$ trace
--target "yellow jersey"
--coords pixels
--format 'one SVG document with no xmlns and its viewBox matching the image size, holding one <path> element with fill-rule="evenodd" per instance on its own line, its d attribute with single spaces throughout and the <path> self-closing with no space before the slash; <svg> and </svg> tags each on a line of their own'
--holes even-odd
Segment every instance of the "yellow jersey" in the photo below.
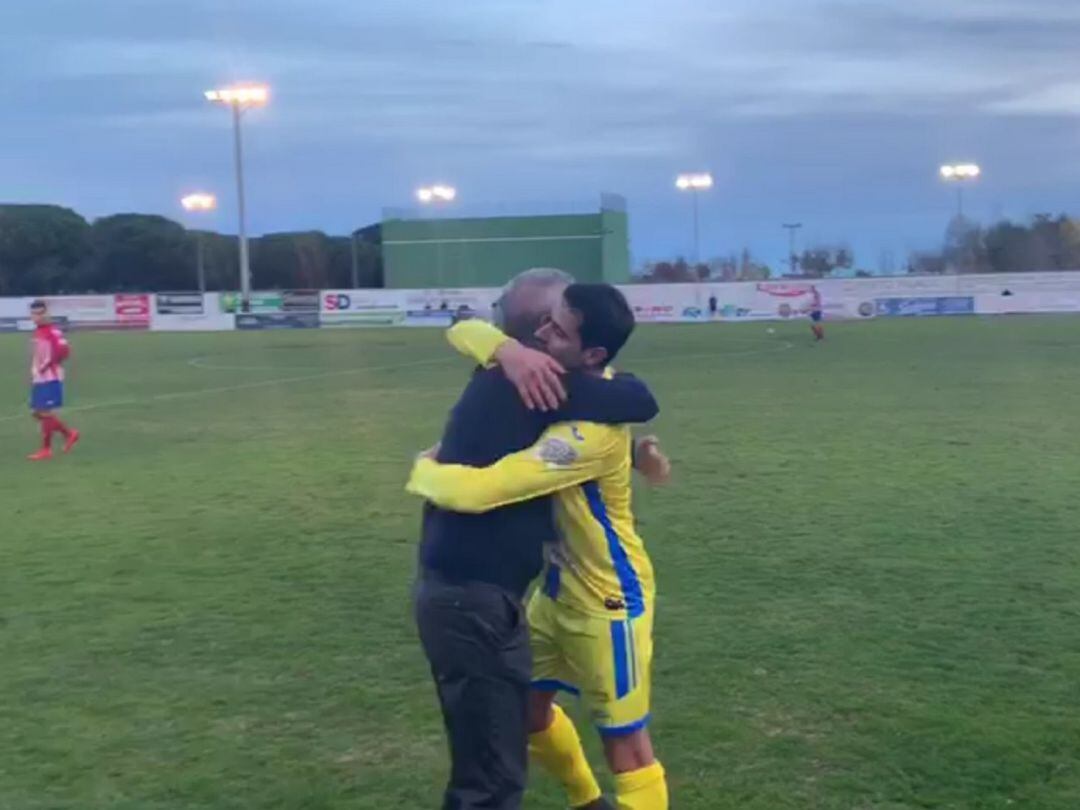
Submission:
<svg viewBox="0 0 1080 810">
<path fill-rule="evenodd" d="M 446 509 L 475 514 L 540 496 L 555 495 L 556 519 L 562 536 L 552 548 L 542 581 L 543 593 L 572 608 L 613 618 L 642 616 L 656 595 L 653 569 L 643 541 L 636 531 L 632 510 L 632 437 L 629 427 L 580 422 L 557 424 L 548 429 L 532 447 L 507 456 L 485 468 L 440 463 L 423 457 L 415 464 L 406 489 Z M 452 344 L 484 364 L 506 337 L 494 327 L 479 321 L 464 321 L 449 331 Z"/>
</svg>

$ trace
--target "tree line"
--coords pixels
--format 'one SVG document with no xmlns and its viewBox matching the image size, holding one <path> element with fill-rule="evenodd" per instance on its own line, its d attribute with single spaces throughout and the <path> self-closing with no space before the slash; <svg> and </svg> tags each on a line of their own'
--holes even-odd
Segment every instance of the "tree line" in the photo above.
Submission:
<svg viewBox="0 0 1080 810">
<path fill-rule="evenodd" d="M 120 213 L 89 222 L 70 208 L 48 205 L 0 205 L 0 295 L 38 295 L 197 289 L 196 251 L 202 248 L 207 290 L 234 290 L 238 285 L 237 237 L 191 229 L 162 216 Z M 1061 215 L 1042 214 L 1025 223 L 1003 221 L 987 228 L 959 216 L 950 223 L 941 249 L 912 253 L 905 269 L 912 274 L 963 273 L 1011 273 L 1080 269 L 1080 221 Z M 265 289 L 323 289 L 383 286 L 383 266 L 380 246 L 369 241 L 311 231 L 269 234 L 249 240 L 253 285 Z M 855 269 L 855 257 L 846 246 L 811 246 L 775 272 L 746 251 L 693 264 L 681 258 L 647 264 L 638 279 L 645 282 L 746 281 L 791 275 L 792 265 L 798 278 L 823 278 L 844 271 L 861 277 L 870 273 Z"/>
<path fill-rule="evenodd" d="M 198 289 L 196 251 L 202 249 L 207 290 L 235 290 L 238 285 L 238 248 L 236 236 L 191 230 L 163 216 L 121 213 L 89 222 L 70 208 L 48 205 L 0 205 L 0 296 L 41 295 Z M 263 289 L 321 289 L 353 287 L 354 258 L 358 287 L 382 287 L 383 281 L 381 251 L 371 242 L 314 231 L 270 234 L 248 240 L 253 284 Z"/>
<path fill-rule="evenodd" d="M 954 217 L 947 230 L 941 250 L 913 254 L 908 266 L 908 272 L 924 274 L 961 273 L 1011 273 L 1080 270 L 1080 222 L 1065 215 L 1038 214 L 1026 224 L 1004 221 L 987 228 L 961 216 Z"/>
<path fill-rule="evenodd" d="M 933 250 L 913 252 L 908 259 L 905 272 L 912 274 L 1014 273 L 1080 270 L 1080 221 L 1064 215 L 1039 214 L 1026 223 L 1004 221 L 986 227 L 960 216 L 950 221 L 941 247 Z M 705 262 L 691 263 L 682 258 L 646 263 L 638 279 L 648 283 L 680 283 L 704 281 L 754 281 L 778 276 L 812 279 L 829 277 L 841 272 L 858 277 L 869 277 L 873 274 L 864 269 L 857 269 L 853 252 L 845 245 L 817 245 L 804 250 L 784 263 L 776 273 L 766 264 L 756 261 L 747 249 L 737 256 L 718 257 Z"/>
</svg>

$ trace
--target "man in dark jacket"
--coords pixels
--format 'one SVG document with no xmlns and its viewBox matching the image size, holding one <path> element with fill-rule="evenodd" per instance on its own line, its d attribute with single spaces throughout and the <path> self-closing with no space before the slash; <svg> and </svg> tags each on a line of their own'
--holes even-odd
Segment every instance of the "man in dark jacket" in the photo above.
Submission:
<svg viewBox="0 0 1080 810">
<path fill-rule="evenodd" d="M 415 608 L 419 634 L 434 677 L 450 745 L 451 773 L 442 804 L 444 810 L 515 810 L 521 806 L 527 772 L 527 711 L 531 669 L 527 626 L 522 601 L 528 587 L 542 569 L 544 544 L 557 538 L 551 499 L 541 498 L 479 514 L 467 515 L 425 505 Z M 557 271 L 530 271 L 511 282 L 498 303 L 503 329 L 511 339 L 499 347 L 492 359 L 512 367 L 513 382 L 499 366 L 477 369 L 451 413 L 437 452 L 439 462 L 484 466 L 534 443 L 547 427 L 559 421 L 578 420 L 612 424 L 645 423 L 659 411 L 648 387 L 628 374 L 608 380 L 577 373 L 558 377 L 558 363 L 525 347 L 568 283 L 568 276 Z"/>
</svg>

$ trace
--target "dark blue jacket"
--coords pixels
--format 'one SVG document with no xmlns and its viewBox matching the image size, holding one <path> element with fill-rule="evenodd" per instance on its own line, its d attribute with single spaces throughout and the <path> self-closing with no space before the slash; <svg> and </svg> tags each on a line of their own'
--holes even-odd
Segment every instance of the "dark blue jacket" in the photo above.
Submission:
<svg viewBox="0 0 1080 810">
<path fill-rule="evenodd" d="M 621 373 L 611 380 L 576 372 L 564 378 L 569 397 L 560 411 L 543 413 L 526 409 L 516 389 L 498 368 L 477 370 L 452 410 L 441 441 L 438 461 L 482 467 L 491 465 L 504 456 L 531 446 L 551 424 L 568 421 L 587 421 L 610 424 L 644 423 L 657 416 L 658 406 L 648 387 L 631 375 Z M 421 567 L 452 581 L 477 581 L 497 585 L 521 598 L 543 566 L 543 544 L 557 538 L 551 497 L 542 497 L 479 514 L 461 514 L 425 504 L 420 559 Z"/>
</svg>

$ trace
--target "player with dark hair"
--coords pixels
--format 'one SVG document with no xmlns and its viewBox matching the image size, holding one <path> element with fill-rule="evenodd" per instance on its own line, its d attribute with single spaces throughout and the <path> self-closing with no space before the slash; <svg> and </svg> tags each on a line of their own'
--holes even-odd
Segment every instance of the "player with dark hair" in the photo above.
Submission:
<svg viewBox="0 0 1080 810">
<path fill-rule="evenodd" d="M 530 753 L 562 783 L 574 807 L 606 807 L 572 721 L 554 701 L 557 690 L 580 696 L 600 733 L 607 762 L 615 777 L 617 806 L 622 810 L 667 810 L 668 798 L 665 771 L 654 755 L 648 730 L 655 586 L 651 562 L 636 528 L 631 508 L 632 440 L 629 426 L 565 421 L 549 427 L 534 445 L 484 466 L 444 463 L 429 456 L 418 459 L 407 488 L 443 508 L 465 513 L 483 513 L 554 493 L 561 541 L 550 553 L 539 587 L 527 607 L 534 667 L 529 715 Z M 599 377 L 611 375 L 608 364 L 617 356 L 634 329 L 634 315 L 621 292 L 608 284 L 574 284 L 567 288 L 535 335 L 545 351 L 565 368 Z"/>
<path fill-rule="evenodd" d="M 529 585 L 543 571 L 545 546 L 558 533 L 552 500 L 540 497 L 471 515 L 425 503 L 420 552 L 420 568 L 414 604 L 420 640 L 432 671 L 450 745 L 451 766 L 443 810 L 519 810 L 527 779 L 531 660 L 524 601 Z M 482 467 L 534 444 L 552 424 L 579 419 L 614 425 L 649 421 L 657 412 L 657 403 L 644 384 L 626 374 L 609 381 L 583 371 L 566 371 L 553 358 L 527 347 L 565 288 L 565 274 L 539 268 L 516 277 L 501 296 L 499 310 L 505 332 L 475 319 L 460 322 L 449 331 L 451 341 L 477 359 L 480 365 L 453 409 L 434 457 L 447 464 Z"/>
<path fill-rule="evenodd" d="M 31 343 L 31 390 L 30 405 L 33 418 L 39 422 L 42 438 L 42 447 L 27 458 L 32 461 L 44 461 L 52 458 L 52 436 L 58 432 L 65 438 L 64 453 L 70 452 L 81 436 L 78 430 L 68 427 L 55 414 L 63 406 L 64 392 L 64 373 L 63 364 L 70 355 L 70 346 L 62 331 L 51 322 L 46 304 L 42 299 L 31 302 L 30 315 L 35 327 Z"/>
</svg>

